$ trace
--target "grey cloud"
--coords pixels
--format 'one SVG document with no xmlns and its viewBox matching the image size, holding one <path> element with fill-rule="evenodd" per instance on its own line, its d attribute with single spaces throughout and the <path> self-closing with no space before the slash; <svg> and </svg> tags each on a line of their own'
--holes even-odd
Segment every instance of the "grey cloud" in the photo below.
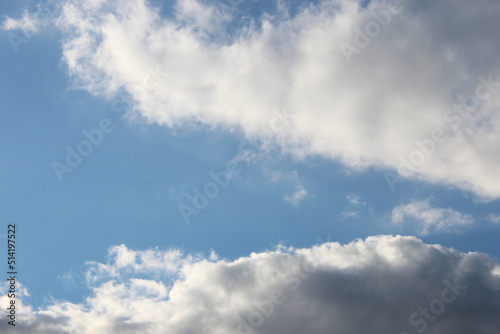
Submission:
<svg viewBox="0 0 500 334">
<path fill-rule="evenodd" d="M 107 268 L 120 267 L 120 275 L 94 271 L 100 283 L 91 287 L 93 292 L 81 305 L 58 301 L 41 309 L 31 310 L 27 317 L 20 317 L 17 328 L 19 332 L 56 333 L 157 333 L 186 334 L 203 333 L 310 334 L 335 333 L 357 334 L 365 332 L 376 334 L 399 333 L 456 333 L 497 334 L 500 329 L 498 314 L 500 307 L 500 265 L 486 254 L 464 253 L 437 245 L 428 245 L 413 237 L 376 236 L 346 244 L 326 243 L 306 249 L 298 249 L 279 247 L 274 251 L 258 253 L 231 261 L 210 261 L 198 256 L 192 257 L 186 256 L 182 266 L 178 267 L 175 280 L 152 278 L 161 266 L 172 268 L 171 261 L 179 265 L 178 251 L 174 257 L 169 255 L 170 251 L 155 251 L 158 256 L 149 258 L 153 263 L 139 263 L 146 251 L 135 251 L 122 246 L 119 257 L 112 248 Z M 151 278 L 134 279 L 138 276 Z"/>
</svg>

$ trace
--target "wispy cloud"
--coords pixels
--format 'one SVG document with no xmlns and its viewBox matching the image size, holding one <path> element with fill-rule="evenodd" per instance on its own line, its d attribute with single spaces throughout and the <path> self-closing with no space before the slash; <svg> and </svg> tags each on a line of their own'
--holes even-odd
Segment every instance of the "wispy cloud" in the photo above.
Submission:
<svg viewBox="0 0 500 334">
<path fill-rule="evenodd" d="M 361 195 L 357 194 L 351 194 L 353 193 L 346 195 L 346 199 L 349 204 L 349 207 L 343 210 L 340 216 L 343 219 L 355 218 L 359 218 L 364 210 L 366 210 L 367 202 L 363 201 Z M 367 208 L 370 209 L 372 208 Z"/>
<path fill-rule="evenodd" d="M 346 196 L 347 201 L 352 205 L 355 206 L 363 206 L 367 204 L 365 202 L 361 200 L 361 196 L 356 194 L 350 194 Z"/>
<path fill-rule="evenodd" d="M 304 189 L 302 185 L 299 185 L 295 191 L 292 195 L 287 195 L 285 196 L 285 200 L 293 204 L 294 205 L 298 205 L 301 201 L 310 196 L 310 195 L 306 189 Z"/>
<path fill-rule="evenodd" d="M 500 215 L 496 214 L 490 214 L 487 216 L 487 220 L 492 223 L 498 225 L 500 225 Z"/>
<path fill-rule="evenodd" d="M 346 210 L 341 213 L 341 217 L 344 219 L 353 218 L 358 218 L 360 216 L 360 212 L 358 211 Z"/>
<path fill-rule="evenodd" d="M 303 185 L 300 179 L 298 172 L 294 170 L 287 172 L 275 170 L 271 170 L 271 180 L 274 182 L 282 182 L 289 183 L 293 185 L 294 189 L 292 193 L 284 196 L 284 200 L 294 205 L 298 205 L 301 201 L 309 197 L 313 197 L 314 195 L 309 193 L 307 189 Z"/>
<path fill-rule="evenodd" d="M 400 205 L 392 210 L 392 224 L 401 225 L 410 225 L 421 235 L 426 235 L 433 231 L 451 232 L 458 231 L 465 226 L 473 224 L 475 221 L 471 215 L 467 214 L 463 214 L 450 208 L 436 208 L 432 206 L 428 200 L 423 201 L 414 201 L 407 204 Z"/>
<path fill-rule="evenodd" d="M 8 18 L 3 22 L 2 29 L 7 30 L 20 30 L 27 33 L 37 33 L 40 29 L 40 24 L 38 18 L 29 12 L 25 11 L 22 17 L 18 19 Z"/>
</svg>

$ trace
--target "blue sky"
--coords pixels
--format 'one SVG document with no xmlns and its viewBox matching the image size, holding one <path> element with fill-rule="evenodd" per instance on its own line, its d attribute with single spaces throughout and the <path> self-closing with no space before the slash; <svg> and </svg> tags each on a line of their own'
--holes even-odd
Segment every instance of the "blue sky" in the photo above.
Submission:
<svg viewBox="0 0 500 334">
<path fill-rule="evenodd" d="M 343 7 L 354 23 L 370 22 L 362 11 L 378 2 L 360 5 L 358 15 L 348 9 L 354 1 L 228 3 L 232 9 L 205 16 L 210 1 L 157 1 L 145 3 L 146 8 L 160 7 L 156 18 L 164 23 L 178 20 L 187 32 L 185 45 L 155 46 L 152 35 L 161 34 L 161 23 L 144 28 L 151 38 L 142 40 L 144 50 L 130 45 L 99 44 L 102 37 L 71 49 L 77 39 L 73 29 L 95 15 L 97 21 L 88 21 L 103 28 L 108 13 L 132 8 L 137 1 L 130 0 L 122 8 L 91 8 L 91 1 L 81 22 L 72 22 L 60 12 L 48 17 L 37 16 L 36 6 L 44 2 L 24 1 L 0 4 L 4 27 L 0 45 L 2 75 L 0 76 L 1 102 L 0 141 L 3 163 L 0 166 L 1 177 L 0 209 L 5 228 L 10 221 L 18 224 L 19 279 L 29 292 L 25 302 L 40 310 L 54 304 L 53 298 L 79 304 L 96 292 L 84 279 L 91 261 L 106 263 L 109 247 L 125 244 L 130 250 L 179 249 L 185 253 L 208 257 L 213 250 L 219 258 L 231 261 L 257 251 L 265 253 L 279 244 L 303 249 L 329 240 L 343 244 L 381 234 L 416 236 L 426 244 L 439 244 L 461 252 L 482 252 L 498 260 L 500 256 L 500 188 L 498 184 L 498 136 L 490 141 L 491 149 L 482 144 L 481 127 L 456 134 L 414 175 L 405 175 L 393 192 L 386 179 L 388 173 L 397 173 L 397 157 L 430 132 L 412 118 L 430 119 L 452 100 L 473 91 L 478 82 L 475 78 L 499 71 L 487 53 L 499 47 L 497 40 L 482 58 L 472 53 L 450 58 L 461 76 L 447 68 L 436 74 L 435 84 L 449 85 L 433 95 L 425 88 L 426 74 L 411 78 L 412 73 L 390 74 L 390 65 L 382 61 L 380 51 L 391 39 L 398 39 L 396 14 L 387 31 L 373 38 L 370 47 L 353 54 L 352 65 L 336 47 L 335 23 L 324 34 L 333 34 L 323 44 L 314 40 L 322 35 L 315 30 L 314 23 L 342 16 L 332 8 Z M 102 142 L 69 173 L 63 174 L 61 183 L 53 168 L 54 161 L 65 163 L 67 145 L 76 150 L 78 143 L 86 139 L 82 132 L 97 129 L 104 119 L 110 120 L 112 131 L 102 135 Z M 241 171 L 187 223 L 179 210 L 181 204 L 193 207 L 194 188 L 202 190 L 211 181 L 210 173 L 221 173 L 232 160 Z M 380 68 L 381 86 L 397 87 L 398 79 L 406 89 L 401 89 L 401 102 L 378 88 L 364 95 L 355 89 L 351 99 L 348 87 L 331 101 L 329 96 L 371 68 Z M 341 67 L 343 86 L 320 67 L 326 61 L 321 50 L 308 54 L 308 38 L 293 37 L 310 28 L 310 40 L 323 45 L 331 42 L 332 61 Z M 238 71 L 222 66 L 218 58 L 224 45 L 234 45 L 235 35 L 241 38 L 241 78 L 234 82 L 231 74 Z M 465 119 L 472 124 L 487 122 L 498 133 L 498 94 L 483 104 L 478 119 Z M 276 115 L 291 111 L 294 129 L 280 129 L 270 137 L 262 129 Z M 394 66 L 422 66 L 403 54 L 412 50 L 395 50 Z M 463 41 L 450 35 L 450 54 L 470 45 L 466 35 Z M 433 43 L 440 43 L 451 33 L 437 23 Z M 277 30 L 259 38 L 265 15 Z M 154 82 L 144 98 L 133 88 L 158 79 L 161 89 Z M 129 13 L 115 16 L 118 23 L 135 30 Z M 16 50 L 9 39 L 33 31 Z M 234 23 L 247 16 L 249 32 L 242 33 Z M 122 109 L 113 108 L 118 96 L 129 96 Z M 325 90 L 308 91 L 284 87 L 315 87 L 317 81 Z M 226 85 L 234 87 L 234 98 L 224 98 Z M 201 56 L 187 56 L 197 52 L 193 40 L 200 40 Z M 422 59 L 431 59 L 439 54 L 422 50 Z M 307 64 L 290 65 L 302 57 L 313 59 Z M 367 76 L 367 86 L 377 87 L 376 77 Z M 128 71 L 136 67 L 153 69 L 152 75 L 138 68 L 139 74 Z M 400 15 L 422 15 L 414 7 Z M 441 1 L 459 12 L 461 4 Z M 395 117 L 400 107 L 412 114 Z M 7 24 L 8 18 L 19 19 L 17 26 Z M 405 39 L 414 32 L 408 29 L 401 32 Z M 261 50 L 245 40 L 262 43 Z M 213 58 L 215 73 L 206 66 Z M 400 226 L 396 222 L 396 212 L 402 213 Z M 24 10 L 33 17 L 22 20 Z M 225 25 L 227 32 L 217 25 L 217 19 Z M 287 47 L 298 53 L 288 57 Z M 247 155 L 242 155 L 240 145 L 245 145 Z M 397 59 L 406 59 L 408 63 L 401 65 Z M 389 114 L 377 114 L 377 107 Z M 87 50 L 101 46 L 100 52 Z M 186 73 L 193 62 L 193 73 Z M 415 99 L 404 94 L 415 92 Z M 482 179 L 496 174 L 496 179 Z M 61 4 L 69 7 L 73 0 Z"/>
</svg>

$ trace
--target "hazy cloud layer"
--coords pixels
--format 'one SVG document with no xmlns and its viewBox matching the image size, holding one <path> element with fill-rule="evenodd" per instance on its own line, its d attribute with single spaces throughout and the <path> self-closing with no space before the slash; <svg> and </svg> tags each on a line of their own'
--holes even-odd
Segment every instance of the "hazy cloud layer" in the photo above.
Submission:
<svg viewBox="0 0 500 334">
<path fill-rule="evenodd" d="M 165 333 L 176 334 L 199 333 L 215 334 L 230 333 L 303 334 L 344 333 L 348 334 L 427 333 L 431 334 L 456 333 L 497 334 L 500 329 L 498 314 L 500 306 L 500 265 L 486 255 L 474 253 L 463 253 L 437 245 L 428 245 L 413 237 L 377 236 L 343 245 L 336 243 L 326 243 L 307 249 L 298 249 L 279 247 L 272 251 L 257 253 L 232 261 L 218 260 L 213 252 L 208 258 L 200 256 L 188 256 L 176 251 L 153 250 L 137 251 L 122 245 L 110 249 L 107 263 L 89 263 L 88 279 L 92 294 L 81 304 L 58 301 L 37 311 L 23 304 L 16 328 L 16 333 L 86 333 L 90 334 L 135 333 Z M 7 299 L 2 292 L 0 299 L 3 306 Z M 1 322 L 0 328 L 5 328 L 7 323 Z"/>
<path fill-rule="evenodd" d="M 63 59 L 76 86 L 110 97 L 121 88 L 133 96 L 137 113 L 150 121 L 172 126 L 187 124 L 203 124 L 229 129 L 241 129 L 247 137 L 269 141 L 298 157 L 316 154 L 341 161 L 352 168 L 374 166 L 396 171 L 401 175 L 455 186 L 487 199 L 500 198 L 499 157 L 497 150 L 500 144 L 499 91 L 500 3 L 494 0 L 476 0 L 472 9 L 467 0 L 370 1 L 367 9 L 354 0 L 325 0 L 303 8 L 297 15 L 288 16 L 287 1 L 280 1 L 279 11 L 256 19 L 243 18 L 237 6 L 219 5 L 212 1 L 178 0 L 168 18 L 161 17 L 158 10 L 143 0 L 102 1 L 98 0 L 76 1 L 62 1 L 60 15 L 53 19 L 63 36 Z M 36 32 L 33 23 L 41 20 L 24 15 L 18 23 L 9 18 L 3 26 L 7 29 L 23 27 Z M 278 121 L 272 111 L 285 108 L 290 112 L 290 119 Z"/>
</svg>

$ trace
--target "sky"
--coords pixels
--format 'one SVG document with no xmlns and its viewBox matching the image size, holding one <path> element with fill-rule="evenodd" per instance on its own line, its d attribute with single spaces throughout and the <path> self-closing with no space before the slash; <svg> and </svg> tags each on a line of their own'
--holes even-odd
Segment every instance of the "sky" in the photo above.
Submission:
<svg viewBox="0 0 500 334">
<path fill-rule="evenodd" d="M 24 0 L 0 3 L 0 153 L 0 209 L 2 221 L 0 267 L 5 277 L 0 296 L 1 309 L 8 308 L 7 225 L 16 224 L 17 290 L 15 327 L 3 313 L 0 328 L 5 333 L 257 333 L 474 333 L 497 334 L 500 329 L 500 154 L 499 2 L 492 0 L 477 0 L 472 8 L 466 0 L 163 0 Z"/>
</svg>

